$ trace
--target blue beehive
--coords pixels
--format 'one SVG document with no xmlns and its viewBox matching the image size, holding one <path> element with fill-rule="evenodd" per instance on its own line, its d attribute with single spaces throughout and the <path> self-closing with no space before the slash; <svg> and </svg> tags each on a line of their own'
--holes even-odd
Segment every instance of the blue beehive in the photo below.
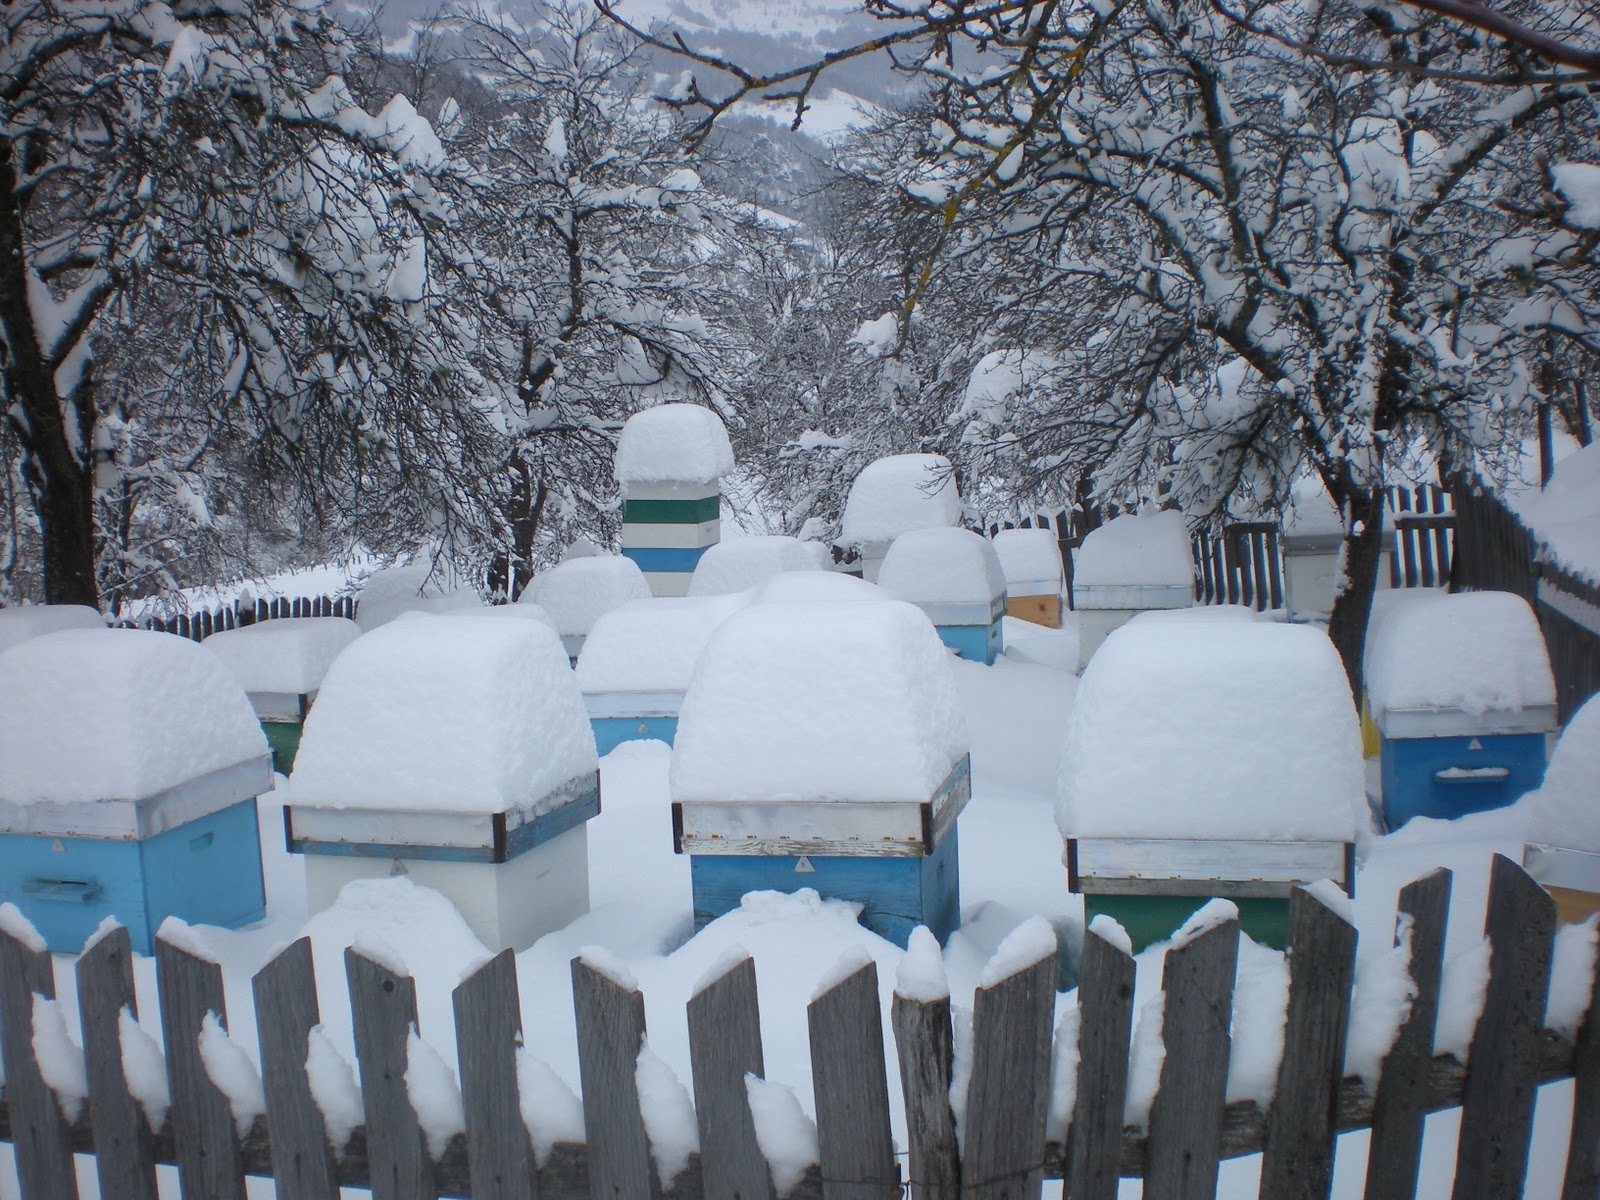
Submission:
<svg viewBox="0 0 1600 1200">
<path fill-rule="evenodd" d="M 1004 573 L 992 542 L 971 531 L 958 528 L 927 528 L 903 533 L 890 545 L 879 572 L 878 583 L 891 596 L 916 605 L 931 619 L 943 643 L 963 658 L 991 665 L 1003 650 L 1002 624 L 1007 600 Z"/>
<path fill-rule="evenodd" d="M 264 917 L 265 902 L 255 797 L 273 788 L 268 747 L 248 700 L 218 660 L 189 640 L 145 631 L 86 629 L 41 636 L 0 655 L 0 900 L 16 903 L 56 952 L 76 952 L 104 918 L 112 915 L 128 928 L 135 949 L 150 954 L 155 932 L 168 915 L 199 923 L 238 926 Z"/>
<path fill-rule="evenodd" d="M 308 906 L 313 913 L 333 903 L 347 882 L 402 873 L 448 897 L 487 947 L 520 949 L 588 911 L 587 822 L 600 811 L 596 750 L 580 695 L 556 632 L 540 621 L 415 615 L 390 623 L 353 643 L 332 666 L 307 722 L 284 814 L 289 851 L 305 855 Z"/>
<path fill-rule="evenodd" d="M 734 909 L 747 891 L 816 889 L 822 896 L 859 902 L 866 926 L 903 946 L 915 925 L 926 924 L 942 941 L 959 923 L 959 880 L 956 821 L 971 795 L 967 734 L 946 652 L 922 614 L 909 604 L 885 603 L 759 603 L 731 616 L 714 634 L 703 653 L 683 705 L 671 771 L 675 849 L 690 856 L 696 927 Z"/>
<path fill-rule="evenodd" d="M 1388 610 L 1366 658 L 1368 698 L 1380 736 L 1381 800 L 1385 822 L 1393 829 L 1418 816 L 1446 819 L 1507 805 L 1540 785 L 1545 769 L 1547 736 L 1556 726 L 1555 689 L 1537 620 L 1525 600 L 1510 593 L 1479 592 L 1412 596 Z"/>
<path fill-rule="evenodd" d="M 698 405 L 671 402 L 646 409 L 629 418 L 620 433 L 614 469 L 623 497 L 622 553 L 638 565 L 655 596 L 684 596 L 701 557 L 720 540 L 720 481 L 734 466 L 733 454 L 725 427 L 714 411 Z"/>
</svg>

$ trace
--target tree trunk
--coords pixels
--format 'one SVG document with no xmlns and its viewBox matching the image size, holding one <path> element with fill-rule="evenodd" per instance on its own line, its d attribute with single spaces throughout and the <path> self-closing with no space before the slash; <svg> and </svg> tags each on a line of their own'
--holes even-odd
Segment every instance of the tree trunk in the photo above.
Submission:
<svg viewBox="0 0 1600 1200">
<path fill-rule="evenodd" d="M 13 143 L 0 137 L 0 325 L 6 398 L 15 408 L 9 418 L 23 448 L 24 474 L 41 527 L 45 599 L 48 603 L 99 606 L 96 580 L 95 529 L 91 468 L 88 459 L 93 433 L 93 404 L 63 404 L 55 385 L 54 371 L 39 340 L 28 298 L 28 263 L 24 244 L 22 216 L 16 200 L 17 179 Z M 78 428 L 69 430 L 69 418 Z"/>
<path fill-rule="evenodd" d="M 505 595 L 507 602 L 515 602 L 532 577 L 534 546 L 548 494 L 543 472 L 515 453 L 506 465 L 512 481 L 512 492 L 507 505 L 510 544 L 507 550 L 496 556 L 490 567 L 489 580 L 491 592 Z"/>
<path fill-rule="evenodd" d="M 1377 588 L 1383 538 L 1384 496 L 1382 490 L 1353 490 L 1346 500 L 1348 522 L 1343 546 L 1345 585 L 1335 600 L 1329 623 L 1329 635 L 1344 665 L 1355 703 L 1359 707 L 1364 689 L 1363 654 L 1374 594 Z"/>
</svg>

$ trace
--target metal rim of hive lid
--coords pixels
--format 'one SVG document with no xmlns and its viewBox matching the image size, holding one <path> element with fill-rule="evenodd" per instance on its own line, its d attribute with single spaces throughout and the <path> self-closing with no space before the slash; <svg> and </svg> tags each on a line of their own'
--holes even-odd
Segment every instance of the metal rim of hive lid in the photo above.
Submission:
<svg viewBox="0 0 1600 1200">
<path fill-rule="evenodd" d="M 1296 886 L 1329 878 L 1353 897 L 1355 876 L 1354 842 L 1327 840 L 1278 841 L 1226 839 L 1079 838 L 1066 838 L 1064 860 L 1068 871 L 1068 891 L 1088 895 L 1153 895 L 1243 898 L 1287 898 Z M 1250 863 L 1248 875 L 1237 868 L 1239 863 Z"/>
</svg>

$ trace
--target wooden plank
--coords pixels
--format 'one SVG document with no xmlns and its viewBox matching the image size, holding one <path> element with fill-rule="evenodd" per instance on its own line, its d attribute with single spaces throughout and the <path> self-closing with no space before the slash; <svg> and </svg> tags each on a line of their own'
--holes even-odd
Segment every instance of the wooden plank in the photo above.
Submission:
<svg viewBox="0 0 1600 1200">
<path fill-rule="evenodd" d="M 1591 984 L 1591 1002 L 1576 1037 L 1574 1060 L 1574 1089 L 1573 1112 L 1561 1200 L 1593 1200 L 1600 1192 L 1600 1001 L 1600 959 L 1597 960 Z"/>
<path fill-rule="evenodd" d="M 922 1002 L 909 1000 L 896 993 L 892 1004 L 891 1019 L 896 1044 L 909 1140 L 909 1182 L 912 1200 L 954 1200 L 960 1189 L 960 1159 L 949 1097 L 953 1067 L 953 1039 L 950 998 Z"/>
<path fill-rule="evenodd" d="M 1057 961 L 1052 953 L 990 987 L 977 989 L 974 999 L 972 1072 L 968 1090 L 962 1149 L 962 1196 L 978 1200 L 1012 1200 L 1040 1196 L 1046 1119 L 1048 1114 Z"/>
<path fill-rule="evenodd" d="M 180 1184 L 185 1200 L 245 1200 L 244 1174 L 235 1122 L 226 1095 L 211 1081 L 200 1055 L 199 1038 L 206 1015 L 214 1013 L 225 1029 L 227 1017 L 221 965 L 198 958 L 157 936 L 155 947 L 159 997 L 171 1099 L 170 1119 L 176 1140 Z"/>
<path fill-rule="evenodd" d="M 596 1200 L 659 1200 L 663 1190 L 655 1170 L 640 1107 L 636 1073 L 638 1056 L 646 1030 L 643 995 L 636 989 L 630 991 L 577 957 L 571 963 L 583 1106 L 589 1150 L 590 1195 Z"/>
<path fill-rule="evenodd" d="M 22 1200 L 76 1200 L 77 1190 L 69 1126 L 51 1087 L 44 1081 L 33 1054 L 33 995 L 55 998 L 52 960 L 47 948 L 34 949 L 9 933 L 0 930 L 0 1058 L 7 1068 L 4 1096 L 10 1119 L 9 1138 L 13 1143 Z"/>
<path fill-rule="evenodd" d="M 303 936 L 256 973 L 252 981 L 263 1084 L 268 1107 L 275 1192 L 279 1200 L 337 1200 L 339 1192 L 335 1168 L 335 1148 L 330 1145 L 325 1122 L 311 1091 L 306 1068 L 311 1029 L 321 1023 L 310 939 Z"/>
<path fill-rule="evenodd" d="M 1150 1115 L 1145 1186 L 1148 1195 L 1196 1200 L 1211 1200 L 1215 1196 L 1231 1036 L 1232 997 L 1238 946 L 1238 922 L 1230 918 L 1168 950 L 1163 973 L 1164 1004 L 1163 1039 L 1166 1047 L 1159 1087 Z"/>
<path fill-rule="evenodd" d="M 1384 1060 L 1374 1098 L 1365 1190 L 1366 1200 L 1411 1200 L 1417 1188 L 1425 1113 L 1429 1110 L 1429 1069 L 1439 1002 L 1444 945 L 1452 878 L 1449 870 L 1440 869 L 1407 885 L 1399 894 L 1396 939 L 1401 938 L 1400 925 L 1409 924 L 1411 976 L 1417 990 L 1409 1012 Z"/>
<path fill-rule="evenodd" d="M 434 1200 L 437 1194 L 424 1136 L 408 1095 L 405 1077 L 408 1066 L 408 1037 L 417 1020 L 415 985 L 411 976 L 398 974 L 351 948 L 345 950 L 345 963 L 366 1121 L 366 1147 L 373 1200 Z"/>
<path fill-rule="evenodd" d="M 1303 888 L 1297 888 L 1290 898 L 1288 958 L 1290 985 L 1283 1053 L 1267 1122 L 1259 1196 L 1276 1200 L 1324 1200 L 1331 1192 L 1338 1106 L 1355 962 L 1356 932 L 1353 926 Z"/>
<path fill-rule="evenodd" d="M 876 964 L 871 961 L 810 1003 L 807 1010 L 824 1200 L 887 1200 L 900 1194 L 899 1179 L 890 1132 L 887 1086 Z"/>
<path fill-rule="evenodd" d="M 1515 863 L 1501 855 L 1494 856 L 1485 931 L 1490 943 L 1490 974 L 1482 1012 L 1474 1036 L 1464 1089 L 1453 1200 L 1506 1200 L 1521 1196 L 1529 1149 L 1538 1076 L 1538 1052 L 1547 997 L 1556 918 L 1554 900 Z"/>
<path fill-rule="evenodd" d="M 765 1075 L 754 960 L 746 957 L 693 995 L 687 1005 L 687 1018 L 695 1105 L 699 1134 L 705 1200 L 773 1200 L 773 1180 L 758 1145 L 746 1091 L 745 1074 Z"/>
<path fill-rule="evenodd" d="M 1068 1138 L 1067 1195 L 1076 1200 L 1115 1200 L 1118 1190 L 1136 967 L 1132 956 L 1091 929 L 1085 932 L 1079 984 L 1079 1054 L 1075 1106 Z"/>
<path fill-rule="evenodd" d="M 473 1200 L 535 1200 L 537 1193 L 532 1143 L 520 1109 L 516 1055 L 522 1036 L 515 954 L 509 947 L 488 961 L 452 992 L 461 1087 L 467 1122 L 467 1146 Z"/>
<path fill-rule="evenodd" d="M 122 1055 L 120 1021 L 124 1009 L 136 1018 L 137 1002 L 133 973 L 131 939 L 127 929 L 119 926 L 96 940 L 80 957 L 76 965 L 78 1004 L 93 1118 L 96 1167 L 101 1196 L 130 1200 L 154 1200 L 157 1194 L 151 1133 L 145 1112 L 129 1092 Z"/>
</svg>

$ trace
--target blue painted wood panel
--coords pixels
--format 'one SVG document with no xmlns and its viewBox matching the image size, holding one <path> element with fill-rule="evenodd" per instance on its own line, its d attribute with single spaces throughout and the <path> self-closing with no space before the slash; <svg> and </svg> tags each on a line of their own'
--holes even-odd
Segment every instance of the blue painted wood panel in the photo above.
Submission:
<svg viewBox="0 0 1600 1200">
<path fill-rule="evenodd" d="M 714 919 L 736 909 L 747 892 L 765 890 L 793 893 L 811 887 L 824 897 L 862 903 L 861 922 L 874 932 L 904 948 L 914 927 L 925 924 L 942 943 L 960 925 L 958 835 L 954 828 L 930 857 L 880 857 L 811 856 L 807 858 L 770 856 L 690 855 L 695 927 L 700 930 Z"/>
<path fill-rule="evenodd" d="M 1379 744 L 1384 819 L 1391 830 L 1418 816 L 1448 819 L 1509 805 L 1541 784 L 1546 766 L 1546 736 L 1542 732 L 1451 737 L 1401 738 L 1382 737 Z M 1497 774 L 1457 774 L 1489 771 Z"/>
<path fill-rule="evenodd" d="M 987 625 L 944 625 L 935 627 L 943 643 L 957 653 L 960 658 L 992 665 L 1003 651 L 1003 638 L 1001 621 L 996 620 Z"/>
<path fill-rule="evenodd" d="M 622 553 L 637 564 L 642 572 L 667 572 L 692 573 L 708 547 L 678 548 L 624 547 Z"/>
<path fill-rule="evenodd" d="M 625 741 L 655 739 L 671 745 L 674 741 L 677 725 L 677 717 L 610 717 L 606 718 L 591 718 L 591 725 L 595 738 L 598 752 L 602 757 Z"/>
<path fill-rule="evenodd" d="M 252 798 L 141 841 L 0 834 L 0 899 L 15 902 L 39 930 L 53 952 L 76 953 L 105 916 L 114 916 L 128 928 L 135 951 L 152 954 L 154 933 L 168 915 L 191 922 L 236 927 L 264 918 L 265 906 L 256 801 Z"/>
</svg>

